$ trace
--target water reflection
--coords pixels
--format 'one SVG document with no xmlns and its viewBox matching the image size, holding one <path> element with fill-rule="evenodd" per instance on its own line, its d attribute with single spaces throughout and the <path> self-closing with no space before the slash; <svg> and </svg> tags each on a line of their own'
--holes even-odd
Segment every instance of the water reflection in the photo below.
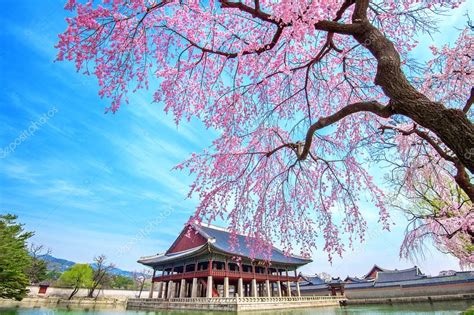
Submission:
<svg viewBox="0 0 474 315">
<path fill-rule="evenodd" d="M 350 315 L 354 314 L 359 315 L 365 314 L 369 315 L 388 314 L 421 315 L 432 314 L 439 315 L 458 314 L 463 311 L 474 305 L 474 301 L 460 301 L 462 302 L 424 303 L 381 305 L 371 305 L 338 307 L 327 307 L 308 309 L 284 310 L 261 311 L 255 312 L 245 312 L 246 315 L 268 314 L 281 315 L 313 315 L 317 314 L 326 315 Z M 0 308 L 0 314 L 5 315 L 182 315 L 186 314 L 193 315 L 203 315 L 232 314 L 228 312 L 204 312 L 182 311 L 158 311 L 154 312 L 144 311 L 127 311 L 115 309 L 109 310 L 83 310 L 63 309 L 41 308 L 24 308 L 4 309 Z"/>
</svg>

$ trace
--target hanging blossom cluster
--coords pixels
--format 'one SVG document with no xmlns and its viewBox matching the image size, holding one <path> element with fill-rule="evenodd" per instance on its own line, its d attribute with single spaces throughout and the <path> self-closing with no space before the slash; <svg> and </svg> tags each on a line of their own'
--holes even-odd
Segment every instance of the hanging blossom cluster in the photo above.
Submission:
<svg viewBox="0 0 474 315">
<path fill-rule="evenodd" d="M 411 220 L 399 254 L 404 258 L 423 251 L 423 245 L 426 240 L 432 240 L 437 248 L 458 258 L 461 266 L 468 269 L 474 266 L 474 205 L 472 201 L 453 179 L 461 175 L 446 147 L 439 143 L 428 146 L 421 145 L 428 136 L 434 138 L 430 132 L 417 127 L 412 124 L 401 124 L 396 127 L 402 130 L 395 141 L 404 167 L 397 171 L 400 178 L 400 185 L 405 196 L 397 205 L 410 201 L 403 208 Z M 472 29 L 468 28 L 462 30 L 452 48 L 448 45 L 439 48 L 432 46 L 433 59 L 429 61 L 422 77 L 416 79 L 420 84 L 420 90 L 435 100 L 441 102 L 454 109 L 463 108 L 469 100 L 474 97 L 474 65 L 472 52 L 474 48 L 474 38 Z M 466 91 L 471 91 L 470 98 L 466 96 Z"/>
<path fill-rule="evenodd" d="M 404 210 L 410 221 L 400 251 L 400 256 L 407 258 L 417 253 L 423 253 L 424 243 L 431 240 L 437 248 L 458 258 L 461 268 L 472 268 L 474 264 L 474 210 L 472 201 L 453 182 L 448 170 L 431 167 L 428 160 L 424 165 L 412 165 L 410 182 L 403 187 L 404 195 L 404 201 L 408 201 Z"/>
<path fill-rule="evenodd" d="M 58 59 L 74 61 L 77 68 L 97 77 L 101 96 L 111 99 L 110 111 L 116 112 L 123 102 L 128 102 L 127 93 L 153 85 L 153 99 L 174 115 L 176 123 L 194 116 L 221 133 L 208 150 L 192 157 L 176 168 L 187 168 L 196 178 L 190 192 L 200 197 L 196 218 L 213 220 L 217 218 L 228 220 L 232 231 L 249 235 L 254 251 L 268 251 L 273 241 L 279 241 L 288 253 L 298 251 L 304 256 L 319 246 L 328 253 L 330 260 L 334 254 L 341 255 L 355 240 L 363 241 L 367 227 L 360 201 L 369 201 L 379 209 L 381 227 L 387 229 L 390 225 L 388 211 L 384 204 L 384 194 L 368 173 L 366 160 L 373 160 L 369 148 L 384 142 L 386 135 L 379 132 L 380 125 L 391 126 L 394 132 L 399 126 L 379 105 L 389 100 L 384 90 L 373 82 L 377 72 L 377 61 L 370 52 L 381 36 L 388 36 L 402 56 L 402 63 L 407 66 L 409 53 L 416 45 L 412 38 L 419 32 L 430 31 L 433 26 L 432 15 L 441 10 L 457 7 L 462 1 L 429 1 L 411 0 L 371 1 L 366 10 L 367 18 L 383 32 L 372 36 L 360 43 L 356 37 L 350 35 L 358 21 L 359 1 L 268 1 L 235 1 L 223 0 L 197 1 L 105 0 L 100 5 L 69 0 L 65 8 L 74 12 L 64 33 L 59 35 Z M 428 65 L 428 69 L 434 69 L 439 60 Z"/>
<path fill-rule="evenodd" d="M 466 103 L 466 91 L 469 91 L 474 85 L 474 57 L 472 52 L 474 51 L 474 31 L 470 28 L 466 28 L 460 34 L 452 47 L 448 45 L 441 47 L 432 46 L 431 49 L 434 58 L 429 61 L 424 76 L 420 80 L 422 83 L 421 90 L 434 99 L 438 101 L 446 104 L 453 108 L 459 108 L 460 104 Z"/>
<path fill-rule="evenodd" d="M 437 248 L 443 252 L 458 257 L 461 268 L 470 269 L 474 264 L 474 249 L 472 243 L 472 233 L 468 233 L 474 223 L 474 217 L 472 209 L 464 206 L 462 210 L 455 207 L 444 206 L 442 211 L 434 216 L 430 216 L 424 219 L 413 221 L 410 226 L 410 230 L 406 234 L 402 244 L 400 255 L 407 258 L 411 257 L 414 252 L 422 252 L 426 241 L 432 241 Z M 456 215 L 460 215 L 463 219 L 456 218 Z"/>
<path fill-rule="evenodd" d="M 437 150 L 447 155 L 445 146 L 439 145 L 422 145 L 431 134 L 412 123 L 400 123 L 396 125 L 390 123 L 383 126 L 384 130 L 397 130 L 392 143 L 396 145 L 398 159 L 394 160 L 396 165 L 392 170 L 391 180 L 397 189 L 397 196 L 391 196 L 391 205 L 405 213 L 409 221 L 400 251 L 400 258 L 412 258 L 423 254 L 426 243 L 432 242 L 440 251 L 451 254 L 459 259 L 459 263 L 462 268 L 472 268 L 474 264 L 474 205 L 472 201 L 453 179 L 459 176 L 457 168 L 449 158 L 443 159 Z"/>
</svg>

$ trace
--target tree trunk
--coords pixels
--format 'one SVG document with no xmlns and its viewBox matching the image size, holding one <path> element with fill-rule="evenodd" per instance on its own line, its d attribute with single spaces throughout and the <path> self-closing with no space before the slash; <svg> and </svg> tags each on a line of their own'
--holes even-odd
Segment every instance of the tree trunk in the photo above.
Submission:
<svg viewBox="0 0 474 315">
<path fill-rule="evenodd" d="M 140 287 L 138 298 L 140 298 L 141 294 L 142 293 L 145 281 L 142 281 Z"/>
<path fill-rule="evenodd" d="M 68 299 L 69 300 L 71 300 L 75 294 L 79 291 L 79 288 L 77 287 L 75 287 L 71 293 Z"/>
<path fill-rule="evenodd" d="M 448 109 L 441 103 L 432 101 L 418 91 L 411 85 L 402 71 L 400 57 L 393 44 L 376 28 L 367 21 L 362 24 L 362 30 L 354 35 L 357 41 L 366 47 L 378 61 L 375 83 L 381 87 L 386 95 L 390 98 L 390 104 L 394 112 L 408 117 L 419 125 L 428 129 L 438 136 L 441 141 L 454 153 L 459 160 L 470 172 L 474 174 L 474 126 L 463 111 L 455 109 Z"/>
<path fill-rule="evenodd" d="M 97 288 L 98 287 L 98 283 L 94 284 L 89 290 L 88 295 L 89 298 L 94 298 L 93 294 Z"/>
</svg>

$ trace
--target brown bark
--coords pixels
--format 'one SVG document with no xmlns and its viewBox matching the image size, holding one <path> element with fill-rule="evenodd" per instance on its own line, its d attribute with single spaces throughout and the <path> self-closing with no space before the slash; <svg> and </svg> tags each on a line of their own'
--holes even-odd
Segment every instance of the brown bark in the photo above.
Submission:
<svg viewBox="0 0 474 315">
<path fill-rule="evenodd" d="M 316 131 L 333 124 L 350 115 L 361 112 L 369 112 L 382 117 L 386 118 L 390 117 L 393 113 L 390 107 L 381 104 L 375 101 L 370 101 L 368 102 L 361 102 L 347 105 L 335 113 L 329 116 L 321 118 L 318 121 L 311 125 L 307 132 L 304 147 L 302 152 L 297 159 L 302 160 L 306 159 L 310 151 L 311 146 L 313 137 Z"/>
<path fill-rule="evenodd" d="M 459 186 L 467 195 L 471 201 L 474 201 L 474 186 L 470 181 L 469 177 L 463 166 L 460 162 L 456 163 L 457 172 L 454 178 L 456 182 Z"/>
<path fill-rule="evenodd" d="M 390 105 L 394 113 L 403 115 L 410 118 L 419 125 L 424 127 L 436 134 L 439 138 L 456 156 L 459 160 L 470 172 L 474 174 L 474 158 L 471 153 L 474 149 L 474 126 L 462 110 L 448 109 L 441 103 L 432 101 L 418 91 L 411 85 L 401 69 L 400 57 L 393 44 L 375 27 L 364 19 L 361 23 L 361 30 L 354 34 L 354 38 L 368 49 L 378 61 L 375 83 L 381 87 L 386 95 L 390 98 Z"/>
<path fill-rule="evenodd" d="M 471 107 L 474 103 L 474 87 L 472 87 L 470 93 L 470 95 L 463 109 L 463 112 L 467 114 L 469 111 Z"/>
<path fill-rule="evenodd" d="M 75 287 L 71 293 L 68 298 L 68 300 L 71 300 L 76 294 L 79 290 L 79 287 Z"/>
</svg>

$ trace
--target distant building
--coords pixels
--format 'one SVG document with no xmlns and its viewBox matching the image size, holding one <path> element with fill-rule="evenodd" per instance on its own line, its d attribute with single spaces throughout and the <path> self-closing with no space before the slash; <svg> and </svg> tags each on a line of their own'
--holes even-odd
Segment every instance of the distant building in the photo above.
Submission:
<svg viewBox="0 0 474 315">
<path fill-rule="evenodd" d="M 366 279 L 367 280 L 371 279 L 375 279 L 377 275 L 378 272 L 390 271 L 387 269 L 382 268 L 375 264 L 369 271 L 369 272 L 362 277 L 362 279 Z"/>
<path fill-rule="evenodd" d="M 234 235 L 223 228 L 210 225 L 192 224 L 186 225 L 176 240 L 165 253 L 147 257 L 143 257 L 138 260 L 139 263 L 152 267 L 154 271 L 150 296 L 165 299 L 175 298 L 204 297 L 210 298 L 215 297 L 251 296 L 255 297 L 262 296 L 292 296 L 291 284 L 294 283 L 295 290 L 293 294 L 299 296 L 300 294 L 297 272 L 298 268 L 310 262 L 310 259 L 296 256 L 288 256 L 273 246 L 269 254 L 251 253 L 249 243 L 256 241 L 243 235 Z"/>
<path fill-rule="evenodd" d="M 364 282 L 367 280 L 363 279 L 357 277 L 353 277 L 347 276 L 344 281 L 344 283 L 351 283 Z"/>
<path fill-rule="evenodd" d="M 454 270 L 446 270 L 444 271 L 440 271 L 439 276 L 451 276 L 456 274 L 456 271 Z"/>
<path fill-rule="evenodd" d="M 393 270 L 387 269 L 374 265 L 367 274 L 360 278 L 348 276 L 344 281 L 344 289 L 345 295 L 349 298 L 386 298 L 415 296 L 450 295 L 457 294 L 474 293 L 474 271 L 458 272 L 454 271 L 443 273 L 438 276 L 428 276 L 422 273 L 420 269 L 416 266 L 407 269 L 399 270 Z"/>
<path fill-rule="evenodd" d="M 428 276 L 422 273 L 420 269 L 416 266 L 406 269 L 400 270 L 396 270 L 387 269 L 374 265 L 363 277 L 348 276 L 342 281 L 338 278 L 333 278 L 329 281 L 325 281 L 317 276 L 313 276 L 301 275 L 300 288 L 301 294 L 305 296 L 316 295 L 324 296 L 331 295 L 333 296 L 343 294 L 349 299 L 386 299 L 400 297 L 451 295 L 467 294 L 474 297 L 474 271 L 469 271 L 461 272 L 451 271 L 442 273 L 438 276 Z"/>
<path fill-rule="evenodd" d="M 328 282 L 316 275 L 313 276 L 300 274 L 301 281 L 299 285 L 301 294 L 306 296 L 310 295 L 333 296 L 337 296 L 344 295 L 344 282 L 339 278 L 332 278 Z"/>
<path fill-rule="evenodd" d="M 381 283 L 386 282 L 392 282 L 403 281 L 416 280 L 426 278 L 426 275 L 422 274 L 420 270 L 417 266 L 408 269 L 400 270 L 394 269 L 396 270 L 386 270 L 377 272 L 375 279 L 375 282 Z"/>
<path fill-rule="evenodd" d="M 38 295 L 45 295 L 49 286 L 51 285 L 51 283 L 47 281 L 43 281 L 38 284 L 39 289 L 38 291 Z"/>
</svg>

